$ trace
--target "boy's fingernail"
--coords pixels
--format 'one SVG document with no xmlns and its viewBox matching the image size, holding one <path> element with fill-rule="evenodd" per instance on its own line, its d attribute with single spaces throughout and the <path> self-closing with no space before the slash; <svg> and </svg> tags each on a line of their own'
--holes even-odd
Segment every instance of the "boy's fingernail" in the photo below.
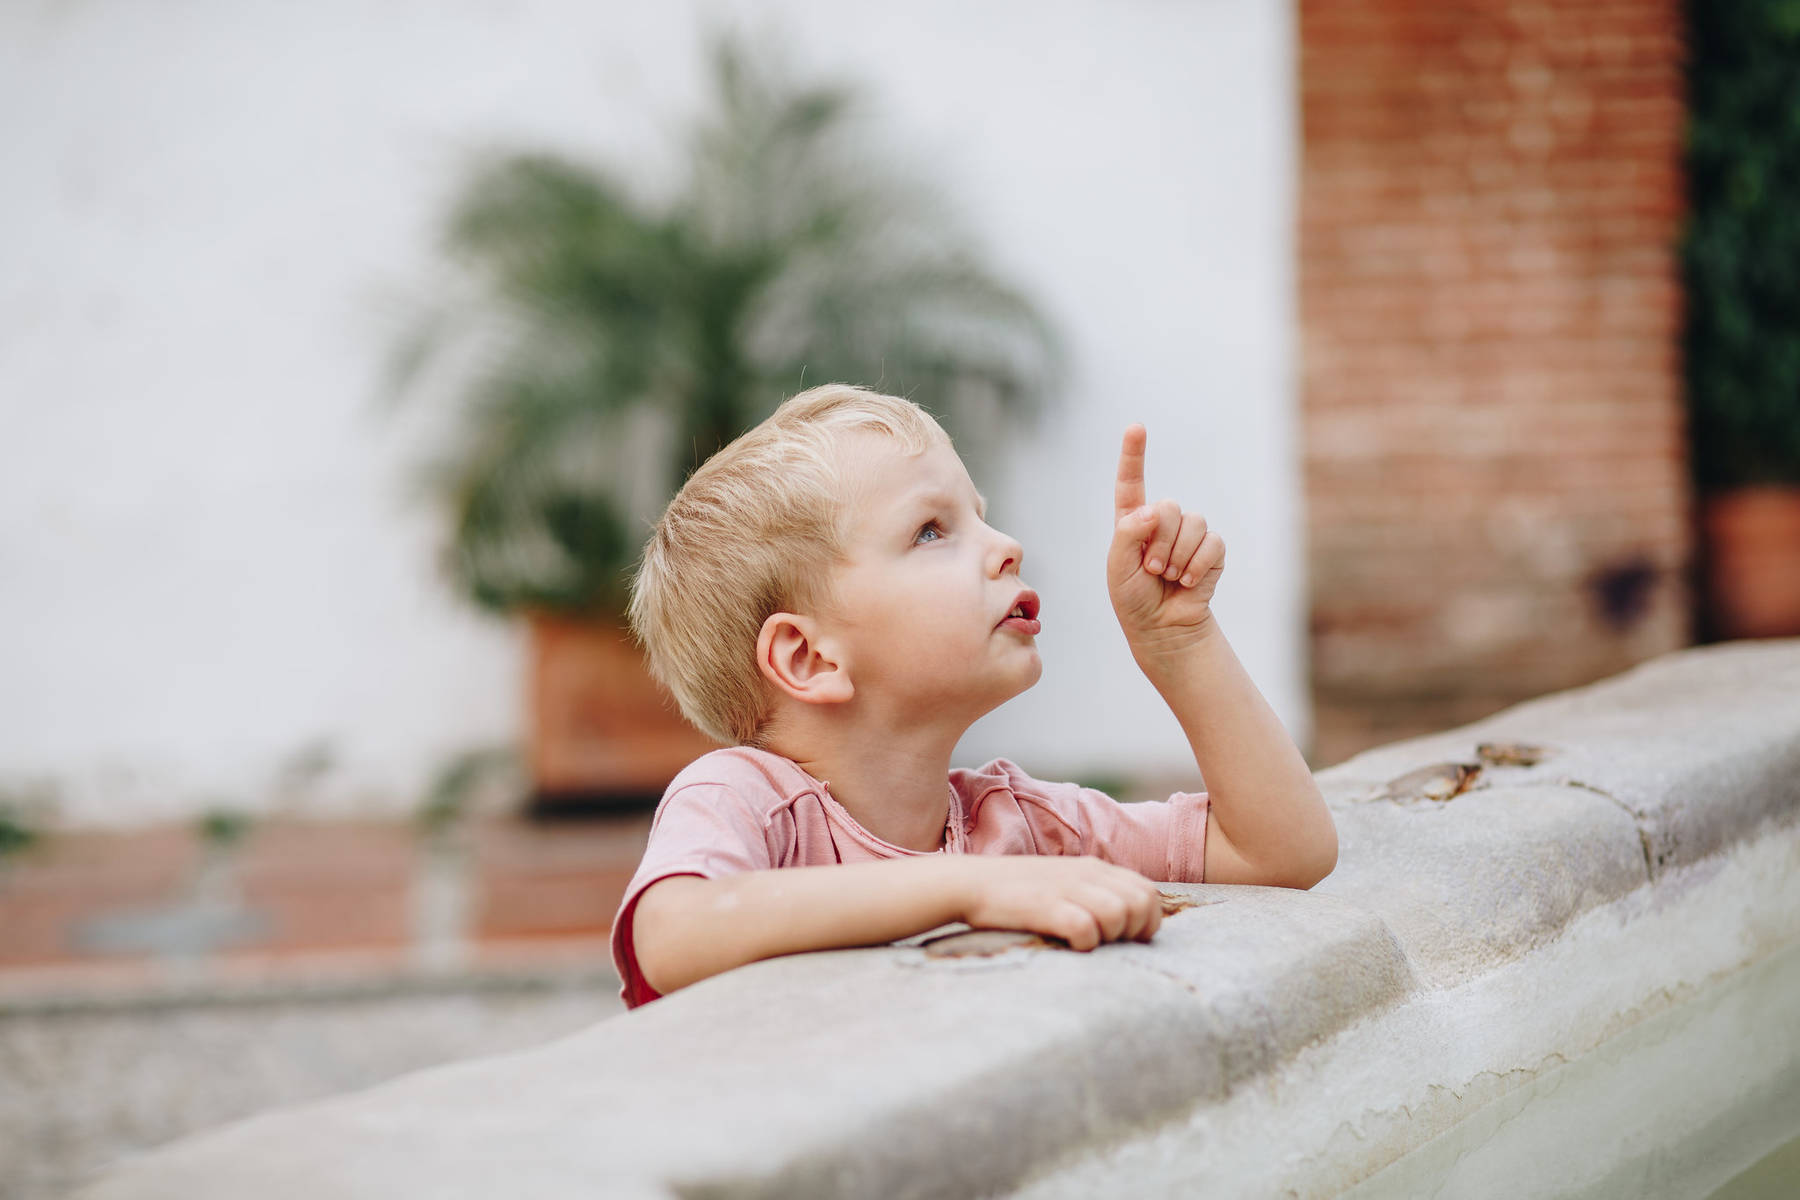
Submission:
<svg viewBox="0 0 1800 1200">
<path fill-rule="evenodd" d="M 1190 575 L 1183 575 L 1181 579 L 1182 586 L 1191 587 L 1194 583 L 1194 578 Z"/>
<path fill-rule="evenodd" d="M 1136 520 L 1142 521 L 1150 519 L 1155 515 L 1154 510 L 1151 506 L 1146 505 L 1137 510 L 1133 515 Z"/>
<path fill-rule="evenodd" d="M 1159 560 L 1152 559 L 1146 563 L 1146 568 L 1149 573 L 1154 574 L 1160 574 L 1162 570 L 1162 565 Z"/>
</svg>

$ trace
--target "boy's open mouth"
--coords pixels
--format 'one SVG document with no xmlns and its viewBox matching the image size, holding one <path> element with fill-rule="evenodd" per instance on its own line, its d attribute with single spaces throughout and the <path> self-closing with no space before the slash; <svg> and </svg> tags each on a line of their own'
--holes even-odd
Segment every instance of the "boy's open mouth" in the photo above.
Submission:
<svg viewBox="0 0 1800 1200">
<path fill-rule="evenodd" d="M 1041 631 L 1041 624 L 1038 619 L 1040 604 L 1038 596 L 1029 589 L 1021 593 L 1008 613 L 998 624 L 997 628 L 1007 628 L 1033 637 Z"/>
</svg>

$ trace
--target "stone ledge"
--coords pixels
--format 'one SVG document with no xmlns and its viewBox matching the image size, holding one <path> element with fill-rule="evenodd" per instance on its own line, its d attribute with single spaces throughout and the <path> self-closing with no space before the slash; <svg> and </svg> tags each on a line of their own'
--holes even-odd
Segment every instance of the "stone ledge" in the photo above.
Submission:
<svg viewBox="0 0 1800 1200">
<path fill-rule="evenodd" d="M 928 1196 L 1006 1191 L 1070 1156 L 1120 1142 L 1225 1099 L 1310 1046 L 1405 1002 L 1486 977 L 1548 944 L 1581 915 L 1614 904 L 1636 912 L 1666 873 L 1796 816 L 1800 795 L 1786 780 L 1800 755 L 1800 642 L 1686 651 L 1590 688 L 1543 699 L 1450 733 L 1369 752 L 1320 776 L 1343 829 L 1339 871 L 1312 893 L 1217 887 L 1189 889 L 1206 904 L 1171 917 L 1153 946 L 1106 946 L 1089 955 L 1017 948 L 988 959 L 935 959 L 914 946 L 796 956 L 736 970 L 544 1048 L 422 1072 L 360 1094 L 241 1122 L 128 1163 L 85 1193 L 91 1197 L 486 1195 Z M 1556 753 L 1534 767 L 1496 768 L 1449 800 L 1387 795 L 1389 781 L 1432 762 L 1467 758 L 1479 741 L 1543 742 Z"/>
<path fill-rule="evenodd" d="M 1380 918 L 1398 941 L 1423 982 L 1445 987 L 1521 954 L 1559 931 L 1571 917 L 1641 887 L 1648 878 L 1636 824 L 1618 805 L 1584 790 L 1548 785 L 1537 787 L 1501 787 L 1464 793 L 1447 802 L 1338 804 L 1334 809 L 1340 837 L 1339 868 L 1311 894 L 1337 896 Z"/>
<path fill-rule="evenodd" d="M 1312 1200 L 1349 1194 L 1360 1197 L 1708 1195 L 1738 1171 L 1800 1133 L 1800 1029 L 1791 1019 L 1794 986 L 1770 986 L 1769 971 L 1792 978 L 1800 966 L 1800 823 L 1789 823 L 1574 918 L 1555 939 L 1458 985 L 1425 989 L 1299 1052 L 1221 1102 L 1204 1103 L 1154 1130 L 1078 1153 L 1009 1193 L 1021 1200 L 1085 1200 L 1102 1194 L 1180 1200 L 1196 1196 L 1282 1196 Z M 1669 1033 L 1711 1012 L 1715 1036 L 1669 1042 Z M 1719 1024 L 1716 1002 L 1734 994 L 1747 1001 Z M 1680 1187 L 1669 1180 L 1697 1170 L 1711 1178 L 1701 1186 Z M 1643 1046 L 1681 1046 L 1638 1058 Z M 1732 1136 L 1715 1137 L 1721 1119 Z"/>
<path fill-rule="evenodd" d="M 1369 798 L 1390 780 L 1424 764 L 1446 761 L 1477 762 L 1479 743 L 1539 743 L 1552 753 L 1535 766 L 1490 768 L 1486 773 L 1507 786 L 1573 785 L 1609 798 L 1632 816 L 1639 829 L 1650 874 L 1700 859 L 1753 832 L 1769 819 L 1792 817 L 1800 787 L 1800 640 L 1734 643 L 1688 650 L 1658 658 L 1600 683 L 1534 700 L 1462 728 L 1370 750 L 1319 774 L 1321 785 L 1340 803 Z"/>
</svg>

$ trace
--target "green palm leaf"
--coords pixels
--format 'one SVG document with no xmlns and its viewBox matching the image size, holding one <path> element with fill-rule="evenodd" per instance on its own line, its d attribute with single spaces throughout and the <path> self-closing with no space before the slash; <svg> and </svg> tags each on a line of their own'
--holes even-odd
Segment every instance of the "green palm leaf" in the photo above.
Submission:
<svg viewBox="0 0 1800 1200">
<path fill-rule="evenodd" d="M 453 430 L 424 473 L 451 518 L 447 569 L 466 596 L 492 611 L 538 608 L 615 615 L 622 611 L 627 575 L 649 522 L 693 467 L 801 387 L 842 379 L 908 395 L 946 418 L 954 433 L 1031 418 L 1052 388 L 1059 365 L 1050 325 L 1017 289 L 987 273 L 949 229 L 952 224 L 919 186 L 897 178 L 860 154 L 855 97 L 843 87 L 792 85 L 786 72 L 726 40 L 713 46 L 714 102 L 690 132 L 686 186 L 661 207 L 638 200 L 609 173 L 546 153 L 502 155 L 476 165 L 444 222 L 443 245 L 454 274 L 448 290 L 422 309 L 392 350 L 389 378 L 396 395 L 417 390 L 434 369 L 452 373 Z"/>
</svg>

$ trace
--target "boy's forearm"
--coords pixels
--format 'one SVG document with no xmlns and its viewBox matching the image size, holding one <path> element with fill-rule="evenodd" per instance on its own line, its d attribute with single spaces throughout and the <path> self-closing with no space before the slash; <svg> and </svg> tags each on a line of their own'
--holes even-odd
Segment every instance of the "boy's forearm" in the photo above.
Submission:
<svg viewBox="0 0 1800 1200">
<path fill-rule="evenodd" d="M 680 875 L 654 883 L 639 901 L 632 929 L 639 965 L 649 983 L 662 994 L 752 961 L 803 951 L 883 944 L 960 919 L 964 904 L 963 873 L 957 859 L 948 857 L 753 871 L 712 880 Z"/>
<path fill-rule="evenodd" d="M 1158 645 L 1133 646 L 1134 656 L 1181 724 L 1209 792 L 1214 822 L 1236 852 L 1257 869 L 1258 881 L 1306 887 L 1328 874 L 1336 862 L 1336 830 L 1310 769 L 1280 720 L 1255 685 L 1213 618 L 1200 636 Z"/>
</svg>

